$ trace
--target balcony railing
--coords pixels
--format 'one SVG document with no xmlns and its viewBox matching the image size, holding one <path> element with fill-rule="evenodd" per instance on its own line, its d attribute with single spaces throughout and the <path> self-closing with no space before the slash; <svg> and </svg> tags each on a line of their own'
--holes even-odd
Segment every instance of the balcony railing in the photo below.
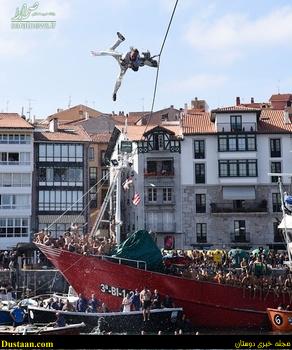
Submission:
<svg viewBox="0 0 292 350">
<path fill-rule="evenodd" d="M 268 210 L 266 201 L 262 201 L 258 203 L 250 202 L 246 202 L 241 206 L 240 207 L 236 206 L 235 207 L 233 203 L 212 203 L 210 204 L 211 208 L 211 213 L 248 213 L 263 212 L 267 212 Z"/>
<path fill-rule="evenodd" d="M 235 232 L 231 232 L 230 234 L 231 242 L 234 243 L 249 243 L 250 241 L 250 233 L 248 232 L 241 233 Z"/>
<path fill-rule="evenodd" d="M 31 164 L 30 161 L 0 161 L 0 165 L 29 165 Z"/>
<path fill-rule="evenodd" d="M 255 132 L 257 127 L 257 124 L 252 122 L 246 123 L 243 122 L 241 126 L 239 125 L 233 125 L 229 123 L 217 123 L 217 132 Z"/>
<path fill-rule="evenodd" d="M 150 230 L 154 232 L 169 233 L 177 232 L 176 231 L 176 223 L 171 223 L 165 224 L 161 223 L 160 223 L 153 224 L 146 224 L 146 230 Z"/>
<path fill-rule="evenodd" d="M 149 172 L 145 171 L 144 174 L 145 177 L 170 177 L 174 176 L 174 169 L 173 171 L 169 171 L 163 170 L 159 172 Z"/>
</svg>

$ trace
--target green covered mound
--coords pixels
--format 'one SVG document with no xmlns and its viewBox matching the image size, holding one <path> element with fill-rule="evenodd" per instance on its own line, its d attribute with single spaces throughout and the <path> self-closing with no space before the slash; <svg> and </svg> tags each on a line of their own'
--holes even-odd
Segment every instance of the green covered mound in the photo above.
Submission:
<svg viewBox="0 0 292 350">
<path fill-rule="evenodd" d="M 130 235 L 126 240 L 119 245 L 113 253 L 112 256 L 122 258 L 134 260 L 139 260 L 147 262 L 147 270 L 158 271 L 162 269 L 163 265 L 162 261 L 163 261 L 161 252 L 152 238 L 149 233 L 145 230 L 139 230 Z"/>
</svg>

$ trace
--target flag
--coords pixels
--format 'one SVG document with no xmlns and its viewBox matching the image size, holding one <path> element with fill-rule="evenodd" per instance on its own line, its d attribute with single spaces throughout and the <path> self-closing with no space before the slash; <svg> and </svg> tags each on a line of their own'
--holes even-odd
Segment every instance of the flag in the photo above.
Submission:
<svg viewBox="0 0 292 350">
<path fill-rule="evenodd" d="M 132 203 L 135 205 L 138 205 L 140 203 L 141 199 L 140 195 L 138 194 L 140 193 L 135 192 L 135 193 L 132 199 Z"/>
<path fill-rule="evenodd" d="M 129 186 L 133 183 L 132 177 L 128 177 L 122 185 L 125 191 L 129 190 Z"/>
</svg>

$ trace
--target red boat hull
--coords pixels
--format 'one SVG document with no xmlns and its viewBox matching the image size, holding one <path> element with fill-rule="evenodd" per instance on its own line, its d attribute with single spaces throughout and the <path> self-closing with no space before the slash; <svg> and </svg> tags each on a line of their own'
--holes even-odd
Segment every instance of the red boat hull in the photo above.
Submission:
<svg viewBox="0 0 292 350">
<path fill-rule="evenodd" d="M 82 293 L 87 297 L 94 293 L 114 311 L 120 310 L 122 299 L 126 291 L 134 291 L 137 287 L 140 291 L 145 285 L 152 291 L 157 288 L 161 295 L 169 295 L 174 301 L 176 306 L 183 308 L 187 316 L 196 327 L 217 328 L 268 328 L 267 307 L 276 307 L 281 303 L 288 303 L 288 294 L 277 298 L 273 293 L 263 296 L 254 298 L 253 294 L 243 290 L 242 288 L 208 282 L 192 280 L 170 275 L 147 271 L 108 261 L 96 256 L 85 256 L 59 249 L 37 244 L 39 248 L 62 274 L 77 293 Z"/>
</svg>

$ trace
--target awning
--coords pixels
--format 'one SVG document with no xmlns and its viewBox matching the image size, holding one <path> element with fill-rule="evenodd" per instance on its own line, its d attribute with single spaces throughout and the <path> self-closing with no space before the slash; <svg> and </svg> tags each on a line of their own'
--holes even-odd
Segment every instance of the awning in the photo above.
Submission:
<svg viewBox="0 0 292 350">
<path fill-rule="evenodd" d="M 223 187 L 223 199 L 228 200 L 255 200 L 255 188 L 252 186 L 240 186 L 236 187 L 234 186 L 231 186 L 227 187 Z"/>
<path fill-rule="evenodd" d="M 285 225 L 286 223 L 286 228 L 288 229 L 292 229 L 292 216 L 290 215 L 285 215 L 285 220 L 284 222 L 284 217 L 282 220 L 279 226 L 277 227 L 280 229 L 285 229 Z"/>
<path fill-rule="evenodd" d="M 50 224 L 56 221 L 56 223 L 66 223 L 70 224 L 74 222 L 81 224 L 85 223 L 85 218 L 82 214 L 82 216 L 74 215 L 65 215 L 61 217 L 58 215 L 39 215 L 38 218 L 39 223 L 44 224 Z"/>
</svg>

